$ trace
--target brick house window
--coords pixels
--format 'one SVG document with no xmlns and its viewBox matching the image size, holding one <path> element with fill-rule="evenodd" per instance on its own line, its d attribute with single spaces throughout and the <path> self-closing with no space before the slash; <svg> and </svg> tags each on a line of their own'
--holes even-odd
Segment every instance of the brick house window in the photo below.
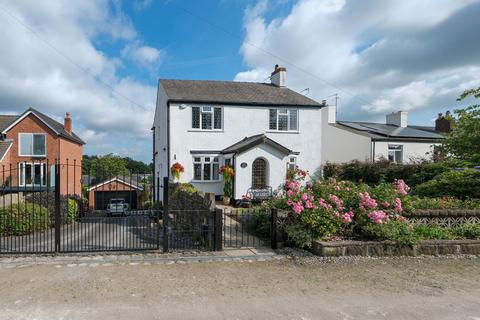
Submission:
<svg viewBox="0 0 480 320">
<path fill-rule="evenodd" d="M 42 157 L 46 157 L 46 134 L 42 133 L 19 133 L 19 156 Z"/>
<path fill-rule="evenodd" d="M 19 163 L 19 186 L 46 186 L 47 174 L 47 169 L 46 164 L 42 163 Z"/>
</svg>

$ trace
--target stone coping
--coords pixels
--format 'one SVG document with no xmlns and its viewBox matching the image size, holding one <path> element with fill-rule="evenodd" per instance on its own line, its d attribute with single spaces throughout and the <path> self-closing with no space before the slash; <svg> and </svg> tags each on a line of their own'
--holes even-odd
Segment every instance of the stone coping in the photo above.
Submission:
<svg viewBox="0 0 480 320">
<path fill-rule="evenodd" d="M 439 216 L 446 217 L 469 216 L 480 216 L 480 209 L 417 209 L 414 211 L 409 213 L 405 211 L 404 216 L 407 217 L 435 217 Z"/>
<path fill-rule="evenodd" d="M 480 240 L 426 240 L 412 246 L 400 246 L 390 241 L 334 241 L 330 242 L 324 241 L 314 241 L 311 251 L 315 254 L 321 256 L 408 256 L 431 255 L 458 254 L 480 255 Z"/>
</svg>

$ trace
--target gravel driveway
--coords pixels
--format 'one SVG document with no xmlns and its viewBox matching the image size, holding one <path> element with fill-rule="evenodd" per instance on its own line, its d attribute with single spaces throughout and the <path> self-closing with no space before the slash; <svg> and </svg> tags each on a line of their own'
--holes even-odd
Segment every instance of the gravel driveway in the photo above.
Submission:
<svg viewBox="0 0 480 320">
<path fill-rule="evenodd" d="M 463 319 L 480 320 L 480 257 L 460 258 L 456 257 L 440 258 L 388 258 L 378 259 L 366 258 L 325 260 L 306 257 L 260 262 L 223 262 L 168 264 L 95 264 L 82 266 L 56 265 L 37 265 L 0 270 L 0 319 Z"/>
</svg>

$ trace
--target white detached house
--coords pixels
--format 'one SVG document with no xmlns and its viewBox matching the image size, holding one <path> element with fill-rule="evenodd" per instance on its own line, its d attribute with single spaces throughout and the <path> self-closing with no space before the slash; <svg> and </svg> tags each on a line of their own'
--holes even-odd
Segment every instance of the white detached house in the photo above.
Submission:
<svg viewBox="0 0 480 320">
<path fill-rule="evenodd" d="M 154 162 L 156 181 L 161 187 L 163 176 L 170 176 L 170 168 L 176 161 L 184 165 L 185 171 L 179 181 L 193 184 L 198 190 L 223 195 L 223 181 L 218 169 L 225 164 L 232 165 L 236 173 L 233 183 L 233 197 L 238 200 L 251 189 L 271 188 L 275 190 L 283 183 L 288 169 L 297 165 L 305 170 L 314 171 L 322 164 L 321 153 L 322 148 L 321 133 L 321 108 L 325 106 L 286 87 L 286 69 L 277 66 L 271 76 L 271 84 L 261 83 L 218 81 L 172 80 L 160 79 L 158 86 L 157 103 L 153 128 L 154 144 Z M 156 188 L 157 192 L 155 199 L 162 200 L 163 196 L 162 188 Z"/>
</svg>

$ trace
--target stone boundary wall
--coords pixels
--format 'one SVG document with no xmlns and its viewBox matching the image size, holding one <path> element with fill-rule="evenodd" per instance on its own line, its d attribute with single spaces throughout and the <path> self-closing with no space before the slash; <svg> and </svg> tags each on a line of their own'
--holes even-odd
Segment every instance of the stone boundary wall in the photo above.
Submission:
<svg viewBox="0 0 480 320">
<path fill-rule="evenodd" d="M 328 257 L 337 256 L 408 256 L 431 255 L 459 254 L 480 255 L 480 240 L 430 240 L 423 241 L 416 245 L 410 246 L 401 246 L 389 241 L 331 241 L 333 242 L 317 241 L 314 242 L 311 251 L 316 255 Z"/>
<path fill-rule="evenodd" d="M 452 228 L 465 223 L 480 224 L 480 209 L 419 209 L 421 210 L 416 210 L 412 213 L 405 213 L 404 215 L 408 220 L 410 222 L 416 224 L 422 224 L 432 226 L 436 226 L 448 228 Z"/>
</svg>

